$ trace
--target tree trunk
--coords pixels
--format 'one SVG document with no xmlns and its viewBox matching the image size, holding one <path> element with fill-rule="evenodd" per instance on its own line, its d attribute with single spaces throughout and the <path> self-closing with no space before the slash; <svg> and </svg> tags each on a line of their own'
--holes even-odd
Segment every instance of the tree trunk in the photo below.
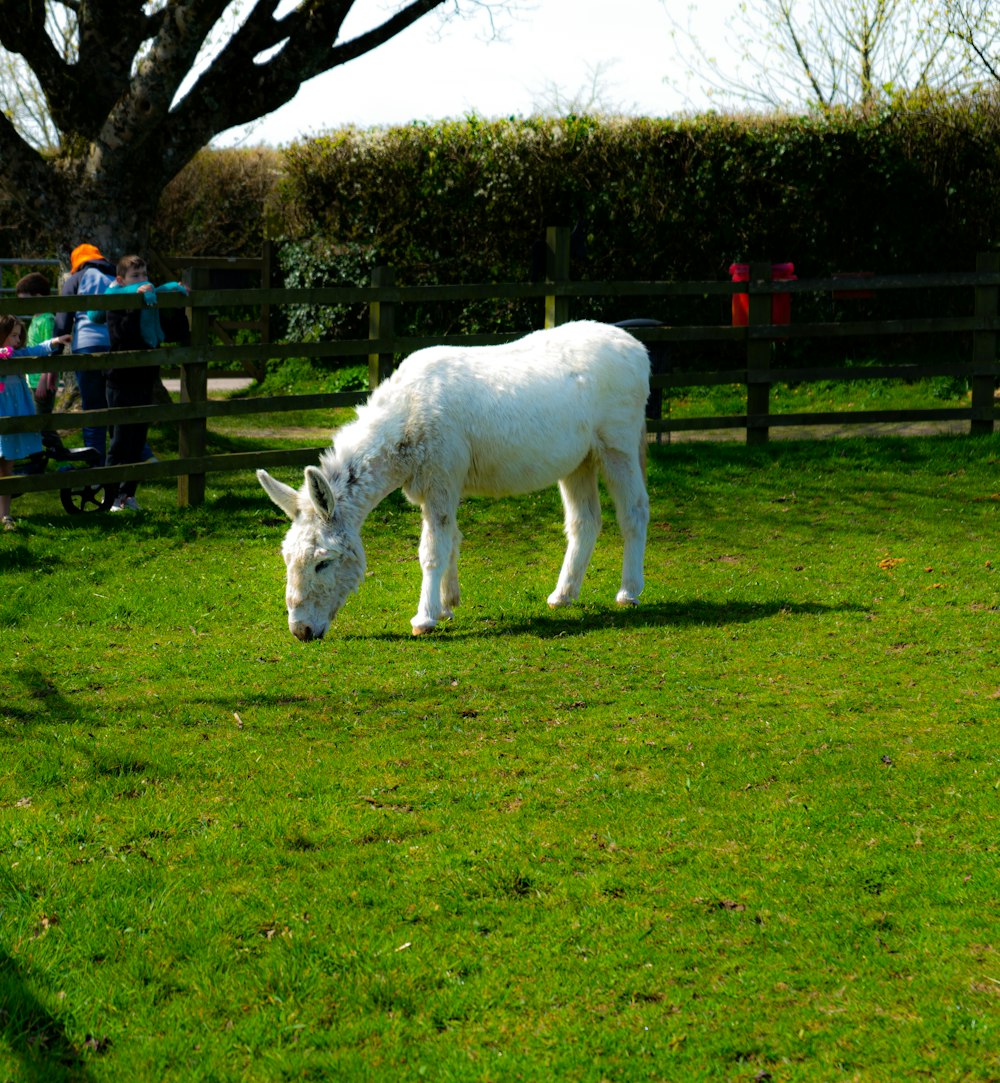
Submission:
<svg viewBox="0 0 1000 1083">
<path fill-rule="evenodd" d="M 67 189 L 59 218 L 48 223 L 47 232 L 61 254 L 67 254 L 83 242 L 95 244 L 105 256 L 113 262 L 124 255 L 135 253 L 146 256 L 151 223 L 163 186 L 146 180 L 140 193 L 137 180 L 117 181 L 105 176 L 94 179 L 86 177 Z"/>
</svg>

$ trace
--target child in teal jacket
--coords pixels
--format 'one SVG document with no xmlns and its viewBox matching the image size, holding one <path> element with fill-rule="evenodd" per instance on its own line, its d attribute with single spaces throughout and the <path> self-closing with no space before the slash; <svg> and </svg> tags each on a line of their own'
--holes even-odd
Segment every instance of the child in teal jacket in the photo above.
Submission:
<svg viewBox="0 0 1000 1083">
<path fill-rule="evenodd" d="M 142 307 L 117 310 L 87 312 L 88 319 L 96 323 L 107 321 L 111 352 L 154 350 L 164 341 L 190 343 L 190 329 L 183 310 L 172 308 L 160 312 L 157 306 L 157 295 L 162 292 L 188 292 L 184 284 L 173 282 L 155 288 L 149 281 L 145 260 L 137 256 L 127 256 L 118 262 L 115 282 L 108 287 L 105 296 L 123 293 L 138 293 L 144 300 Z M 107 406 L 112 409 L 152 404 L 159 365 L 109 369 L 106 374 Z M 114 426 L 108 452 L 108 465 L 140 462 L 148 431 L 148 423 L 127 423 Z M 110 511 L 140 510 L 135 497 L 137 482 L 133 480 L 122 482 Z"/>
</svg>

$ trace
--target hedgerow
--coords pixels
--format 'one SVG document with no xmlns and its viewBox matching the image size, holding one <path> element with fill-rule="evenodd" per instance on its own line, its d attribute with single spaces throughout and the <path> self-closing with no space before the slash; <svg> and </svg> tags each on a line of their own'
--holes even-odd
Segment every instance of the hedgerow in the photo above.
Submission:
<svg viewBox="0 0 1000 1083">
<path fill-rule="evenodd" d="M 877 270 L 966 267 L 972 251 L 996 242 L 1000 208 L 994 196 L 1000 168 L 1000 108 L 993 97 L 965 102 L 896 106 L 879 112 L 797 116 L 706 116 L 684 120 L 566 118 L 486 121 L 479 119 L 369 131 L 350 129 L 289 147 L 277 191 L 282 232 L 369 245 L 376 259 L 405 268 L 408 275 L 447 279 L 524 277 L 531 272 L 533 250 L 550 224 L 579 222 L 587 239 L 580 270 L 606 277 L 702 277 L 724 273 L 731 261 L 752 258 L 794 259 L 809 274 L 862 264 Z"/>
<path fill-rule="evenodd" d="M 256 255 L 265 236 L 275 240 L 286 285 L 362 284 L 377 264 L 393 265 L 401 284 L 520 281 L 543 277 L 545 227 L 562 223 L 574 227 L 571 275 L 581 280 L 726 280 L 730 263 L 760 259 L 794 263 L 800 278 L 856 271 L 899 273 L 971 269 L 976 253 L 1000 242 L 1000 100 L 994 95 L 955 101 L 928 97 L 891 103 L 879 109 L 804 115 L 707 115 L 678 119 L 575 117 L 448 121 L 382 129 L 344 129 L 279 150 L 204 150 L 163 194 L 151 245 L 168 254 Z M 481 303 L 418 307 L 404 314 L 405 330 L 434 333 L 456 330 L 525 329 L 538 324 L 538 302 Z M 614 319 L 647 314 L 678 321 L 725 319 L 724 299 L 689 302 L 687 312 L 637 310 L 634 302 L 574 302 L 573 315 Z M 304 309 L 289 313 L 289 333 L 299 337 L 365 334 L 366 313 L 358 307 L 338 312 Z M 914 295 L 902 303 L 924 314 L 929 299 Z M 968 299 L 944 301 L 953 309 Z"/>
<path fill-rule="evenodd" d="M 168 256 L 258 256 L 267 230 L 264 208 L 283 166 L 281 152 L 265 147 L 248 149 L 207 149 L 198 154 L 189 165 L 176 176 L 163 193 L 151 232 L 151 247 Z"/>
</svg>

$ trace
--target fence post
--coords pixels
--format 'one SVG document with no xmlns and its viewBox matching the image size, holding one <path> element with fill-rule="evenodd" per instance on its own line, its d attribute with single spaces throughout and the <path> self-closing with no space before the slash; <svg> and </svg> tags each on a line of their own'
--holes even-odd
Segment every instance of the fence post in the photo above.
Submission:
<svg viewBox="0 0 1000 1083">
<path fill-rule="evenodd" d="M 265 239 L 262 245 L 261 268 L 261 288 L 269 291 L 273 285 L 274 242 L 269 239 Z M 261 340 L 262 344 L 268 344 L 272 341 L 271 330 L 271 305 L 266 303 L 261 305 L 260 311 L 261 331 Z"/>
<path fill-rule="evenodd" d="M 772 345 L 771 340 L 751 337 L 750 332 L 754 327 L 772 323 L 772 297 L 770 293 L 752 291 L 754 284 L 771 281 L 772 269 L 770 262 L 750 263 L 749 272 L 749 289 L 747 359 L 747 420 L 746 441 L 748 445 L 768 443 L 769 429 L 768 425 L 770 382 L 768 376 Z"/>
<path fill-rule="evenodd" d="M 571 230 L 569 226 L 556 226 L 546 228 L 546 283 L 554 285 L 568 282 L 570 278 L 570 262 Z M 545 328 L 551 328 L 569 321 L 569 298 L 553 295 L 545 295 Z"/>
<path fill-rule="evenodd" d="M 385 337 L 390 338 L 395 337 L 395 324 L 396 306 L 394 302 L 375 300 L 369 304 L 369 338 L 375 340 Z M 373 391 L 381 381 L 388 378 L 393 370 L 393 353 L 369 353 L 369 390 Z M 395 285 L 395 268 L 382 266 L 373 268 L 371 282 L 372 287 L 391 287 Z"/>
<path fill-rule="evenodd" d="M 201 404 L 207 401 L 207 360 L 180 364 L 180 402 L 185 403 Z M 180 459 L 202 457 L 206 454 L 207 418 L 203 417 L 178 422 L 178 455 Z M 178 475 L 178 507 L 202 505 L 205 494 L 205 473 Z M 202 306 L 191 306 L 191 345 L 204 351 L 208 349 L 210 316 L 208 309 Z M 192 292 L 207 289 L 209 272 L 206 268 L 189 268 L 188 280 Z"/>
<path fill-rule="evenodd" d="M 970 435 L 990 435 L 994 430 L 994 394 L 995 378 L 992 373 L 982 374 L 974 371 L 971 379 L 972 391 Z M 978 330 L 973 333 L 973 366 L 994 366 L 997 359 L 997 332 L 988 330 Z M 998 312 L 998 286 L 993 285 L 975 287 L 975 315 L 979 318 L 995 318 Z M 976 267 L 977 272 L 997 273 L 1000 269 L 1000 252 L 983 252 L 977 254 Z"/>
</svg>

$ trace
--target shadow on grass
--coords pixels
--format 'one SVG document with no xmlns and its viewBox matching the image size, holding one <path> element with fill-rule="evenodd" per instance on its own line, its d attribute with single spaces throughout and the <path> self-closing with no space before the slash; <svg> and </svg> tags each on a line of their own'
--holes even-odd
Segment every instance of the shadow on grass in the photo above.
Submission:
<svg viewBox="0 0 1000 1083">
<path fill-rule="evenodd" d="M 0 947 L 0 1033 L 13 1056 L 20 1060 L 20 1071 L 14 1078 L 33 1083 L 71 1081 L 86 1083 L 91 1077 L 81 1054 L 69 1039 L 62 1023 L 39 1002 L 29 990 L 26 975 L 15 959 Z"/>
<path fill-rule="evenodd" d="M 722 627 L 760 621 L 780 615 L 795 617 L 868 612 L 866 607 L 850 603 L 831 605 L 775 600 L 767 603 L 747 602 L 715 603 L 700 601 L 641 605 L 635 608 L 571 609 L 519 619 L 478 617 L 474 619 L 478 627 L 470 625 L 468 614 L 464 619 L 460 609 L 454 623 L 444 622 L 430 638 L 487 639 L 513 635 L 528 635 L 540 639 L 568 637 L 609 630 L 705 627 Z M 386 632 L 373 635 L 345 635 L 344 641 L 372 640 L 393 641 L 411 638 L 405 628 L 397 632 Z"/>
<path fill-rule="evenodd" d="M 21 686 L 23 701 L 11 694 L 6 695 L 5 722 L 27 726 L 48 723 L 71 723 L 77 721 L 77 712 L 69 699 L 59 692 L 52 680 L 32 665 L 19 668 L 10 668 L 5 675 L 9 694 L 17 691 L 17 685 Z M 18 733 L 11 728 L 0 728 L 0 736 L 6 735 L 18 737 Z"/>
<path fill-rule="evenodd" d="M 21 544 L 16 544 L 5 550 L 4 555 L 3 565 L 0 569 L 0 577 L 8 575 L 13 577 L 27 573 L 34 574 L 39 573 L 43 574 L 53 571 L 63 562 L 59 559 L 48 555 L 40 556 L 31 548 L 28 542 Z"/>
</svg>

